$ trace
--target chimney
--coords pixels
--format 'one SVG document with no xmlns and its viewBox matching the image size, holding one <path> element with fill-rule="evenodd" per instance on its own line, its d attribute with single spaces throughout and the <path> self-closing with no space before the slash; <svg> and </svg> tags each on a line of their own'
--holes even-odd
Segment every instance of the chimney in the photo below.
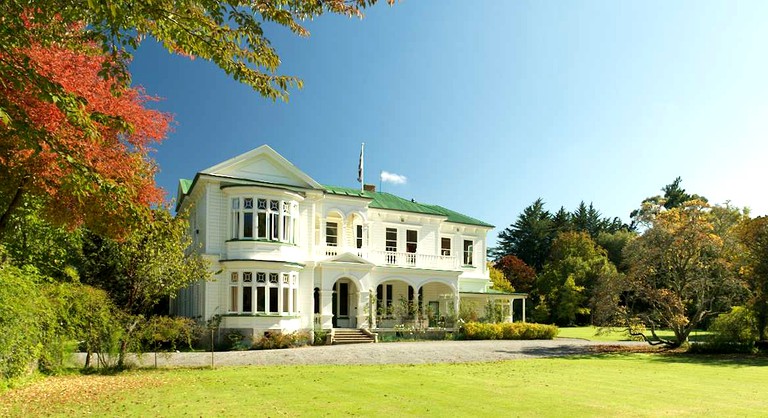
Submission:
<svg viewBox="0 0 768 418">
<path fill-rule="evenodd" d="M 372 184 L 365 184 L 364 186 L 364 190 L 370 192 L 375 192 L 376 190 L 376 186 Z"/>
</svg>

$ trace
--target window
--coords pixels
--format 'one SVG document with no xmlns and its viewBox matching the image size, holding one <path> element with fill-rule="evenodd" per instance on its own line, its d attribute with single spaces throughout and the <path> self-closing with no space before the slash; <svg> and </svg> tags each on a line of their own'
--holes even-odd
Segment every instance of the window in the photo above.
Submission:
<svg viewBox="0 0 768 418">
<path fill-rule="evenodd" d="M 361 249 L 363 246 L 363 226 L 361 225 L 356 225 L 356 248 Z"/>
<path fill-rule="evenodd" d="M 229 312 L 238 312 L 238 300 L 239 280 L 237 272 L 231 272 L 230 293 L 230 301 Z"/>
<path fill-rule="evenodd" d="M 243 305 L 242 311 L 245 313 L 252 313 L 253 296 L 253 292 L 252 294 L 253 287 L 249 285 L 247 286 L 243 285 Z"/>
<path fill-rule="evenodd" d="M 473 266 L 473 241 L 469 240 L 463 240 L 463 264 L 467 266 Z"/>
<path fill-rule="evenodd" d="M 397 229 L 393 228 L 386 228 L 385 245 L 385 251 L 393 252 L 397 252 Z"/>
<path fill-rule="evenodd" d="M 271 229 L 270 240 L 279 240 L 279 228 L 280 224 L 279 220 L 280 216 L 279 209 L 279 201 L 271 200 L 270 203 L 270 221 Z"/>
<path fill-rule="evenodd" d="M 314 288 L 314 295 L 313 299 L 314 305 L 314 314 L 320 314 L 320 291 L 318 287 Z"/>
<path fill-rule="evenodd" d="M 266 211 L 267 207 L 267 203 L 266 199 L 258 199 L 257 225 L 258 238 L 263 239 L 267 239 L 267 213 Z"/>
<path fill-rule="evenodd" d="M 409 265 L 416 265 L 416 255 L 415 255 L 417 248 L 418 234 L 416 230 L 406 230 L 406 260 Z"/>
<path fill-rule="evenodd" d="M 338 224 L 335 222 L 326 222 L 326 246 L 338 246 Z"/>
<path fill-rule="evenodd" d="M 243 198 L 243 238 L 254 238 L 253 223 L 253 198 Z"/>
<path fill-rule="evenodd" d="M 281 314 L 289 314 L 298 312 L 298 274 L 294 272 L 289 273 L 243 272 L 232 272 L 230 278 L 229 308 L 228 312 L 248 314 L 258 313 Z"/>
<path fill-rule="evenodd" d="M 299 215 L 298 210 L 298 204 L 294 203 L 292 205 L 291 229 L 291 242 L 294 243 L 298 242 L 297 219 Z"/>
<path fill-rule="evenodd" d="M 239 207 L 240 199 L 235 197 L 232 201 L 232 238 L 235 239 L 239 238 L 240 224 L 240 205 Z"/>
<path fill-rule="evenodd" d="M 261 286 L 257 286 L 256 289 L 256 311 L 259 312 L 265 312 L 265 305 L 266 307 L 265 300 L 265 289 L 266 289 L 263 285 Z"/>
<path fill-rule="evenodd" d="M 393 290 L 393 285 L 389 284 L 387 285 L 386 286 L 386 305 L 387 313 L 391 313 L 392 311 Z"/>
<path fill-rule="evenodd" d="M 448 238 L 445 237 L 441 238 L 441 255 L 444 256 L 450 256 L 451 254 L 451 238 Z"/>
<path fill-rule="evenodd" d="M 258 239 L 294 243 L 297 232 L 295 219 L 299 204 L 291 201 L 272 200 L 250 197 L 232 198 L 232 224 L 232 239 Z"/>
<path fill-rule="evenodd" d="M 269 290 L 269 313 L 278 313 L 278 290 L 280 290 L 276 287 L 270 287 Z"/>
<path fill-rule="evenodd" d="M 406 252 L 411 253 L 416 253 L 417 248 L 418 234 L 416 230 L 406 230 Z"/>
<path fill-rule="evenodd" d="M 291 214 L 291 207 L 290 202 L 282 202 L 282 241 L 286 242 L 290 242 L 291 232 L 291 221 L 292 217 Z"/>
</svg>

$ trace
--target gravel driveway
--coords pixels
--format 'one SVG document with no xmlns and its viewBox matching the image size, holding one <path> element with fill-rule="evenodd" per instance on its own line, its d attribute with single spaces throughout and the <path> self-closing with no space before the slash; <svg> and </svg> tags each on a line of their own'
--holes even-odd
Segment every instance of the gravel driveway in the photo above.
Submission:
<svg viewBox="0 0 768 418">
<path fill-rule="evenodd" d="M 353 364 L 413 364 L 436 363 L 481 362 L 571 355 L 587 353 L 590 346 L 605 345 L 609 343 L 563 338 L 551 340 L 517 341 L 508 340 L 480 341 L 436 341 L 318 346 L 276 350 L 261 350 L 218 352 L 214 354 L 215 366 L 269 365 L 301 365 L 324 364 L 346 365 Z M 190 367 L 209 366 L 211 362 L 211 353 L 200 352 L 166 353 L 158 354 L 157 361 L 159 367 L 170 367 L 181 366 Z M 150 367 L 154 365 L 155 357 L 151 352 L 140 357 L 131 356 L 129 362 L 141 367 Z M 645 345 L 641 342 L 617 342 L 609 345 Z M 84 353 L 76 354 L 75 362 L 82 366 L 84 360 Z"/>
</svg>

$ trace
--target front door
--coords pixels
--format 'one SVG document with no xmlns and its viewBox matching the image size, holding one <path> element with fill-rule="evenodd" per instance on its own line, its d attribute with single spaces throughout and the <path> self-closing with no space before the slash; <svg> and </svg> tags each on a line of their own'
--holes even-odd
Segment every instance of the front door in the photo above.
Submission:
<svg viewBox="0 0 768 418">
<path fill-rule="evenodd" d="M 336 327 L 343 328 L 347 328 L 351 327 L 349 309 L 349 283 L 345 282 L 339 282 L 337 287 L 336 298 L 336 307 L 334 311 L 334 316 L 336 319 Z"/>
</svg>

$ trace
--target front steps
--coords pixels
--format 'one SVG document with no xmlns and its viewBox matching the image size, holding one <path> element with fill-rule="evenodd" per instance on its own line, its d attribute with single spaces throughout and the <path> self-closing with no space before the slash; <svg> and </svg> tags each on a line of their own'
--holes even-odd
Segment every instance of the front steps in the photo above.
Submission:
<svg viewBox="0 0 768 418">
<path fill-rule="evenodd" d="M 376 343 L 376 335 L 362 329 L 334 328 L 331 335 L 331 343 L 335 345 L 340 344 Z"/>
</svg>

